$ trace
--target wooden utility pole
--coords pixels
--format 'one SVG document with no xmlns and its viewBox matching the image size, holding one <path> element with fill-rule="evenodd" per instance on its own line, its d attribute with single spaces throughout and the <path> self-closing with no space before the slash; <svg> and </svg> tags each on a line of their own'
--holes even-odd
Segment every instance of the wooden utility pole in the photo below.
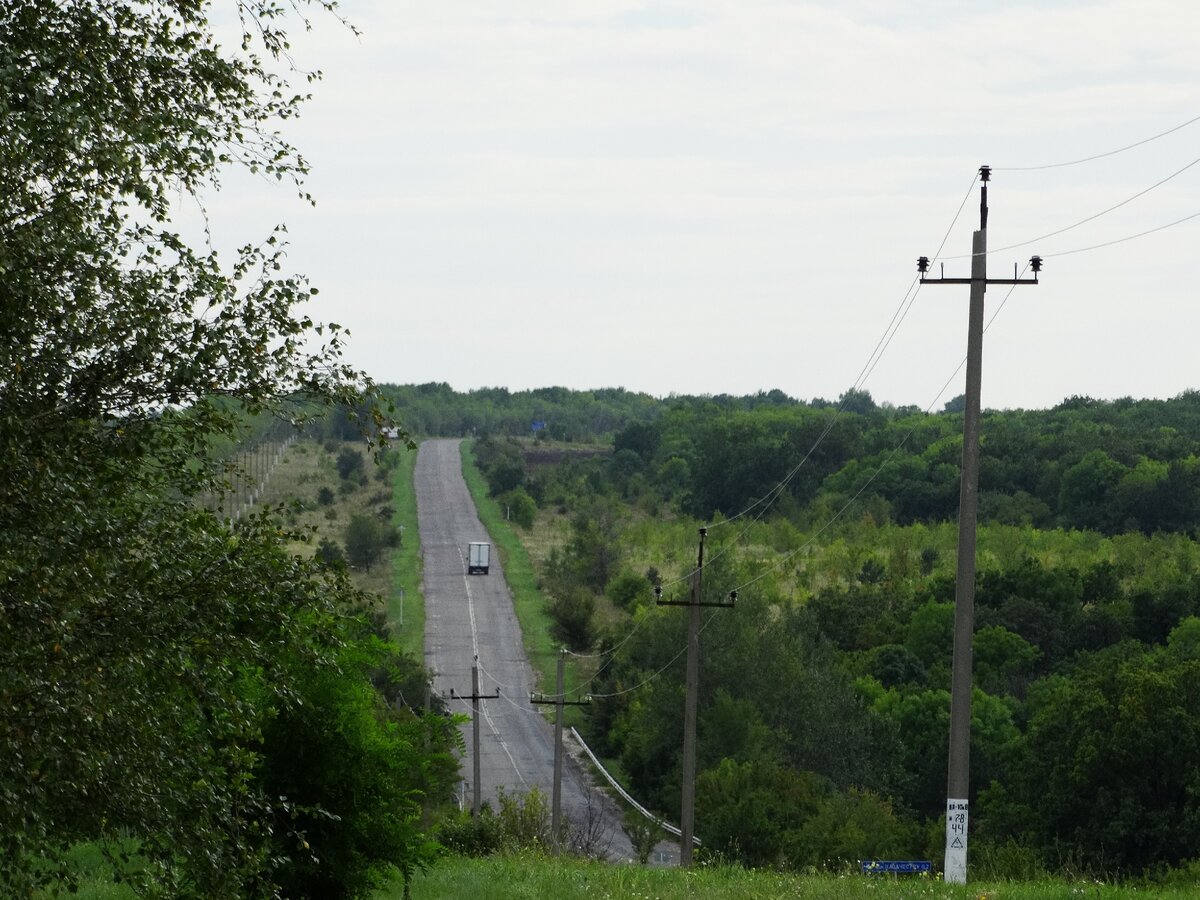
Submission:
<svg viewBox="0 0 1200 900">
<path fill-rule="evenodd" d="M 685 606 L 689 608 L 682 771 L 681 829 L 680 864 L 683 868 L 692 864 L 694 836 L 694 808 L 696 753 L 696 726 L 699 683 L 700 627 L 700 607 L 734 607 L 737 597 L 736 591 L 731 592 L 729 601 L 707 602 L 702 601 L 702 585 L 706 528 L 700 528 L 697 566 L 692 575 L 689 599 L 684 601 L 665 601 L 661 599 L 661 587 L 655 587 L 656 602 L 663 606 Z"/>
<path fill-rule="evenodd" d="M 967 883 L 967 849 L 973 640 L 981 397 L 981 375 L 985 293 L 987 284 L 1037 284 L 1042 259 L 1035 255 L 1029 262 L 1035 276 L 1031 279 L 1007 279 L 987 279 L 987 194 L 991 167 L 981 166 L 980 229 L 973 234 L 971 278 L 926 278 L 929 260 L 924 256 L 917 260 L 921 284 L 970 284 L 968 339 L 954 623 L 944 875 L 946 883 Z"/>
<path fill-rule="evenodd" d="M 450 692 L 451 699 L 470 699 L 472 703 L 473 745 L 473 796 L 472 815 L 477 817 L 481 809 L 481 768 L 480 753 L 481 737 L 479 701 L 483 699 L 497 699 L 500 695 L 499 688 L 492 694 L 479 694 L 479 682 L 478 665 L 472 665 L 472 693 L 466 696 L 456 694 L 453 687 Z"/>
<path fill-rule="evenodd" d="M 556 694 L 551 697 L 530 693 L 531 704 L 553 704 L 556 708 L 554 747 L 554 767 L 552 791 L 552 838 L 556 849 L 560 849 L 562 817 L 561 813 L 563 744 L 563 719 L 565 706 L 582 706 L 590 703 L 590 696 L 576 701 L 567 701 L 565 697 L 564 676 L 565 658 L 566 648 L 560 650 L 557 662 L 556 681 Z"/>
</svg>

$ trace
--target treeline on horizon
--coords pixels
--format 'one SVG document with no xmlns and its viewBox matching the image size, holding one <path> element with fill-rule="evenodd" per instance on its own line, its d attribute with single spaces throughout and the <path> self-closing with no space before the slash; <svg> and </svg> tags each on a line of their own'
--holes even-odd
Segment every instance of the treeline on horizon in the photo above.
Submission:
<svg viewBox="0 0 1200 900">
<path fill-rule="evenodd" d="M 778 510 L 800 522 L 828 516 L 853 500 L 882 523 L 938 522 L 957 517 L 962 424 L 961 397 L 949 402 L 941 413 L 925 413 L 917 408 L 877 405 L 867 391 L 848 391 L 837 400 L 798 401 L 778 391 L 745 396 L 683 396 L 661 399 L 619 389 L 588 391 L 549 388 L 520 392 L 491 387 L 460 394 L 443 383 L 382 388 L 410 433 L 431 436 L 529 436 L 533 421 L 545 423 L 539 437 L 568 442 L 612 442 L 618 465 L 654 480 L 684 513 L 703 519 L 734 516 L 787 482 L 776 503 Z M 1001 524 L 1090 529 L 1107 534 L 1191 531 L 1200 523 L 1200 392 L 1188 391 L 1168 400 L 1070 398 L 1048 410 L 987 410 L 983 413 L 980 518 Z"/>
</svg>

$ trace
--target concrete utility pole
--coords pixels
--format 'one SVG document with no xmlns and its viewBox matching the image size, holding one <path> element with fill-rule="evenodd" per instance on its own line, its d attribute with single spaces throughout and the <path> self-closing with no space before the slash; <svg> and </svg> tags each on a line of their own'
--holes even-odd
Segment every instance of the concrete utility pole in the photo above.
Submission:
<svg viewBox="0 0 1200 900">
<path fill-rule="evenodd" d="M 967 879 L 967 852 L 973 637 L 980 430 L 982 349 L 984 321 L 984 295 L 988 284 L 1037 284 L 1042 259 L 1036 255 L 1029 261 L 1035 277 L 1022 280 L 1015 275 L 1012 279 L 988 279 L 986 272 L 989 166 L 980 167 L 981 186 L 980 229 L 973 234 L 971 278 L 927 278 L 928 257 L 919 257 L 920 284 L 969 284 L 970 291 L 967 360 L 953 644 L 951 718 L 950 722 L 944 878 L 947 883 L 965 884 Z"/>
<path fill-rule="evenodd" d="M 531 704 L 553 704 L 556 708 L 554 747 L 554 769 L 552 791 L 552 838 L 556 849 L 561 849 L 561 816 L 563 741 L 563 719 L 565 706 L 582 706 L 590 703 L 590 696 L 586 696 L 580 700 L 570 701 L 565 700 L 564 671 L 566 649 L 562 648 L 557 661 L 556 682 L 556 694 L 551 697 L 530 693 Z"/>
<path fill-rule="evenodd" d="M 699 684 L 700 624 L 700 607 L 732 608 L 736 603 L 737 592 L 731 592 L 729 601 L 713 602 L 702 602 L 702 582 L 706 528 L 700 528 L 697 566 L 692 576 L 690 595 L 687 601 L 665 601 L 661 599 L 661 587 L 655 587 L 656 602 L 662 606 L 687 606 L 689 610 L 682 772 L 681 830 L 680 865 L 688 868 L 692 862 L 694 835 L 694 810 L 697 700 Z"/>
<path fill-rule="evenodd" d="M 472 670 L 472 693 L 466 696 L 456 694 L 452 687 L 450 694 L 452 699 L 470 699 L 472 703 L 473 747 L 473 796 L 472 815 L 478 817 L 481 809 L 481 765 L 480 754 L 481 736 L 479 700 L 484 699 L 497 699 L 500 695 L 499 688 L 492 694 L 479 694 L 479 684 L 478 665 L 473 665 Z"/>
</svg>

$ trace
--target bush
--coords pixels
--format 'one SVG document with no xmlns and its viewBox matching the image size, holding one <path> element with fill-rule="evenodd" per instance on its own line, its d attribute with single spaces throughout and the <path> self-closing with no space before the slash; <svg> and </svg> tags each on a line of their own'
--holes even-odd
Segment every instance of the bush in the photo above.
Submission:
<svg viewBox="0 0 1200 900">
<path fill-rule="evenodd" d="M 322 538 L 318 546 L 316 555 L 325 565 L 331 565 L 342 564 L 345 560 L 345 556 L 340 546 L 334 541 L 326 537 Z"/>
<path fill-rule="evenodd" d="M 622 825 L 623 829 L 630 840 L 639 863 L 645 865 L 648 861 L 659 841 L 663 839 L 664 834 L 660 826 L 646 818 L 640 813 L 635 810 L 628 810 L 624 816 Z"/>
<path fill-rule="evenodd" d="M 629 610 L 635 607 L 639 601 L 644 601 L 652 597 L 653 585 L 647 576 L 638 575 L 631 571 L 626 570 L 609 582 L 605 589 L 605 594 L 618 608 Z"/>
<path fill-rule="evenodd" d="M 489 487 L 489 495 L 497 497 L 520 486 L 524 482 L 526 475 L 523 452 L 520 444 L 511 438 L 504 441 L 489 437 L 477 441 L 473 448 L 474 458 Z"/>
<path fill-rule="evenodd" d="M 499 852 L 503 845 L 499 821 L 486 803 L 482 808 L 479 816 L 474 816 L 468 811 L 461 811 L 442 822 L 437 834 L 438 841 L 449 851 L 454 854 L 477 857 L 487 856 Z"/>
<path fill-rule="evenodd" d="M 320 506 L 329 506 L 334 503 L 336 497 L 332 489 L 327 486 L 322 486 L 319 490 L 317 496 L 317 501 Z"/>
<path fill-rule="evenodd" d="M 390 529 L 373 516 L 355 512 L 351 517 L 345 531 L 344 539 L 347 558 L 352 566 L 363 568 L 369 572 L 372 564 L 379 558 L 388 542 Z"/>
<path fill-rule="evenodd" d="M 340 478 L 344 480 L 351 480 L 352 476 L 363 473 L 364 467 L 362 454 L 357 449 L 346 447 L 339 452 L 336 461 L 336 468 Z M 361 476 L 365 478 L 365 474 Z"/>
<path fill-rule="evenodd" d="M 570 649 L 577 652 L 587 650 L 592 644 L 594 640 L 593 620 L 595 608 L 595 598 L 584 588 L 567 588 L 559 595 L 552 597 L 547 606 L 547 611 L 552 618 L 551 633 L 554 638 L 564 643 Z"/>
<path fill-rule="evenodd" d="M 518 487 L 502 495 L 498 498 L 499 505 L 505 509 L 509 519 L 526 529 L 532 528 L 534 524 L 537 510 L 537 505 L 531 496 L 523 489 Z"/>
<path fill-rule="evenodd" d="M 890 803 L 864 790 L 852 789 L 845 793 L 835 792 L 824 798 L 815 814 L 805 822 L 789 845 L 789 864 L 798 868 L 809 866 L 836 868 L 838 863 L 852 862 L 865 858 L 911 858 L 920 840 L 916 829 L 895 815 Z"/>
<path fill-rule="evenodd" d="M 458 768 L 451 753 L 457 731 L 437 715 L 419 718 L 408 711 L 391 711 L 370 683 L 369 676 L 394 650 L 376 641 L 348 643 L 339 666 L 315 669 L 297 661 L 298 704 L 280 711 L 264 730 L 264 761 L 261 779 L 268 796 L 285 798 L 285 809 L 277 817 L 273 836 L 275 855 L 284 861 L 276 876 L 284 897 L 363 898 L 390 879 L 397 867 L 407 878 L 432 862 L 438 848 L 422 828 L 422 801 L 444 801 L 452 791 Z"/>
<path fill-rule="evenodd" d="M 538 788 L 534 787 L 524 796 L 505 792 L 502 788 L 498 789 L 499 812 L 494 812 L 489 804 L 484 804 L 477 817 L 465 810 L 443 822 L 438 832 L 438 840 L 451 852 L 471 856 L 486 856 L 502 852 L 510 853 L 527 850 L 544 851 L 553 846 L 550 811 L 545 796 Z"/>
</svg>

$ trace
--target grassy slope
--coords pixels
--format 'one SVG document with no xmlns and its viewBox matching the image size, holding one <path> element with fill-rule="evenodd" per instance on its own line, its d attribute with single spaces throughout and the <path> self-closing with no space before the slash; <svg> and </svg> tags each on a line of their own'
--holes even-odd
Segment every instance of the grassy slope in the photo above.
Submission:
<svg viewBox="0 0 1200 900">
<path fill-rule="evenodd" d="M 295 442 L 286 452 L 272 471 L 261 502 L 266 506 L 287 505 L 286 519 L 291 526 L 315 529 L 309 543 L 292 545 L 291 550 L 298 554 L 313 555 L 321 538 L 328 538 L 342 545 L 346 528 L 352 515 L 359 513 L 374 514 L 391 494 L 391 485 L 375 477 L 377 470 L 370 452 L 363 442 L 336 442 L 332 451 L 316 441 L 304 439 Z M 362 454 L 368 483 L 344 493 L 336 468 L 336 456 L 344 447 Z M 390 595 L 391 579 L 389 555 L 385 553 L 368 571 L 353 571 L 353 580 L 357 586 L 385 598 Z M 321 506 L 316 497 L 323 486 L 331 489 L 335 499 L 331 505 Z M 290 508 L 293 502 L 299 502 L 299 509 Z"/>
<path fill-rule="evenodd" d="M 947 900 L 1053 900 L 1081 896 L 1094 900 L 1183 900 L 1197 896 L 1195 886 L 1173 888 L 1127 887 L 1060 880 L 1029 882 L 984 883 L 956 886 L 920 877 L 863 876 L 856 871 L 842 876 L 803 876 L 725 867 L 701 867 L 688 871 L 613 865 L 567 858 L 518 856 L 480 859 L 450 857 L 414 880 L 412 896 L 421 900 L 447 900 L 464 897 L 480 900 L 553 897 L 557 900 L 599 900 L 629 898 L 732 900 L 765 900 L 769 898 L 818 898 L 832 900 L 943 898 Z M 403 889 L 398 885 L 377 894 L 377 900 L 400 900 Z"/>
<path fill-rule="evenodd" d="M 379 481 L 371 454 L 362 442 L 338 443 L 332 452 L 318 442 L 301 439 L 290 448 L 273 471 L 263 501 L 271 505 L 299 500 L 302 509 L 291 514 L 294 525 L 316 528 L 316 533 L 310 544 L 293 546 L 294 552 L 311 554 L 321 537 L 329 537 L 340 544 L 351 515 L 355 513 L 373 514 L 382 505 L 377 498 L 388 493 L 393 509 L 392 524 L 402 529 L 402 543 L 393 553 L 385 553 L 369 572 L 357 571 L 352 575 L 359 586 L 381 596 L 397 641 L 404 650 L 419 660 L 423 660 L 424 610 L 421 586 L 420 546 L 413 481 L 416 453 L 402 448 L 394 449 L 400 462 L 387 481 Z M 346 446 L 362 453 L 369 483 L 346 494 L 341 490 L 335 464 L 336 453 Z M 315 498 L 322 487 L 330 487 L 336 498 L 331 506 L 321 507 Z"/>
<path fill-rule="evenodd" d="M 392 582 L 388 602 L 388 612 L 397 641 L 404 650 L 418 660 L 423 660 L 425 616 L 422 583 L 419 533 L 418 529 L 416 499 L 413 478 L 417 452 L 399 449 L 400 463 L 393 474 L 393 524 L 403 531 L 401 545 L 393 554 L 391 564 Z"/>
</svg>

